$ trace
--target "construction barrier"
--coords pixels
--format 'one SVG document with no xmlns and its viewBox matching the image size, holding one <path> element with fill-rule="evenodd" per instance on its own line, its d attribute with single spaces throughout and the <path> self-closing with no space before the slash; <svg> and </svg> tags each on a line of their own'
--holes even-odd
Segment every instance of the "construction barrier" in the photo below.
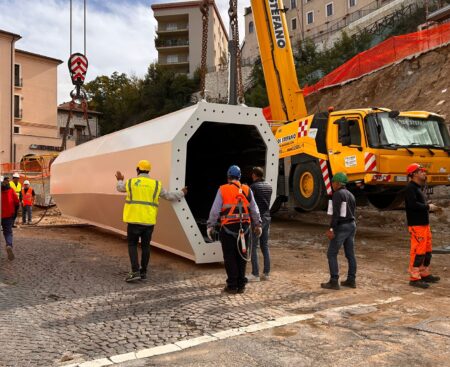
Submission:
<svg viewBox="0 0 450 367">
<path fill-rule="evenodd" d="M 18 173 L 20 176 L 19 182 L 23 185 L 24 180 L 30 181 L 30 184 L 36 194 L 35 201 L 35 205 L 45 207 L 55 205 L 50 195 L 50 171 L 51 165 L 56 158 L 58 154 L 45 154 L 43 155 L 32 155 L 25 157 L 18 163 L 4 163 L 0 165 L 0 174 L 11 177 L 14 173 Z"/>
<path fill-rule="evenodd" d="M 392 37 L 365 51 L 360 53 L 322 78 L 319 82 L 311 86 L 306 86 L 303 90 L 304 96 L 318 91 L 324 88 L 340 84 L 353 79 L 358 78 L 417 54 L 422 53 L 450 42 L 450 22 L 430 29 L 398 36 Z"/>
</svg>

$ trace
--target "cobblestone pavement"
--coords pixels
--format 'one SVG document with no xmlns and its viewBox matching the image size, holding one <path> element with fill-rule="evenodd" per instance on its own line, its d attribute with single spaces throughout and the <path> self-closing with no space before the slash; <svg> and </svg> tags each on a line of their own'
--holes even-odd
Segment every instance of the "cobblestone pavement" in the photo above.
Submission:
<svg viewBox="0 0 450 367">
<path fill-rule="evenodd" d="M 8 262 L 3 250 L 1 254 L 0 311 L 0 366 L 48 366 L 60 360 L 64 353 L 70 352 L 87 360 L 100 356 L 118 354 L 137 349 L 160 345 L 191 337 L 199 336 L 207 332 L 232 328 L 266 320 L 285 314 L 283 303 L 314 297 L 312 293 L 302 293 L 295 284 L 284 284 L 282 293 L 272 292 L 270 283 L 265 284 L 265 292 L 256 298 L 252 293 L 232 297 L 221 294 L 225 272 L 220 265 L 198 267 L 184 260 L 162 253 L 158 254 L 184 266 L 179 272 L 169 267 L 154 265 L 149 274 L 149 280 L 135 284 L 126 284 L 123 280 L 129 265 L 127 255 L 125 241 L 112 235 L 103 234 L 116 248 L 109 254 L 106 246 L 96 246 L 84 243 L 84 239 L 97 231 L 93 228 L 71 228 L 54 230 L 58 236 L 83 233 L 78 241 L 68 242 L 64 239 L 45 239 L 42 229 L 24 229 L 18 232 L 16 238 L 16 261 Z"/>
<path fill-rule="evenodd" d="M 285 269 L 280 266 L 273 273 L 271 281 L 250 284 L 245 294 L 229 296 L 221 292 L 225 277 L 223 266 L 219 264 L 197 266 L 190 262 L 152 248 L 151 269 L 148 280 L 129 285 L 123 281 L 129 265 L 125 238 L 88 227 L 48 229 L 30 228 L 16 230 L 16 260 L 8 262 L 2 247 L 0 253 L 0 366 L 48 366 L 60 364 L 62 360 L 90 360 L 165 344 L 223 330 L 244 326 L 288 315 L 319 311 L 334 306 L 354 303 L 357 296 L 372 299 L 393 296 L 388 284 L 382 289 L 362 278 L 363 289 L 331 293 L 316 287 L 326 272 L 323 246 L 314 243 L 314 235 L 322 236 L 323 229 L 311 230 L 312 239 L 307 242 L 309 250 L 299 254 L 300 245 L 291 249 L 288 242 L 281 255 L 295 265 Z M 322 267 L 307 266 L 314 252 L 320 260 Z M 279 260 L 274 258 L 275 269 Z M 305 281 L 305 274 L 309 277 L 309 283 Z M 274 251 L 280 245 L 274 244 Z"/>
</svg>

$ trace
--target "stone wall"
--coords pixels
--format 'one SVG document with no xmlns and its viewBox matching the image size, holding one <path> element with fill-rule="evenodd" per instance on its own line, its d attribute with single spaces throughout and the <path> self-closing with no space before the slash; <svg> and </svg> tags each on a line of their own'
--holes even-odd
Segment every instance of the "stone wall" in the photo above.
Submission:
<svg viewBox="0 0 450 367">
<path fill-rule="evenodd" d="M 228 69 L 224 69 L 216 72 L 211 72 L 206 74 L 205 84 L 206 94 L 206 98 L 208 102 L 223 103 L 227 103 L 228 99 Z M 244 83 L 244 89 L 247 89 L 250 85 L 251 81 L 250 79 L 252 68 L 251 66 L 243 66 L 242 69 L 242 76 Z"/>
</svg>

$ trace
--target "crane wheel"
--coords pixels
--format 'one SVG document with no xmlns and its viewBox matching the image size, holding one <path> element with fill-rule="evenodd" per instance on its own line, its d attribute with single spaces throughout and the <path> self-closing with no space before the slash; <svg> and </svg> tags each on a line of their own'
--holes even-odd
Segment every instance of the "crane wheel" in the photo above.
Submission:
<svg viewBox="0 0 450 367">
<path fill-rule="evenodd" d="M 317 163 L 313 162 L 308 162 L 306 163 L 301 163 L 296 166 L 293 177 L 292 188 L 296 205 L 300 209 L 303 211 L 310 211 L 323 208 L 326 203 L 326 192 L 321 171 Z"/>
</svg>

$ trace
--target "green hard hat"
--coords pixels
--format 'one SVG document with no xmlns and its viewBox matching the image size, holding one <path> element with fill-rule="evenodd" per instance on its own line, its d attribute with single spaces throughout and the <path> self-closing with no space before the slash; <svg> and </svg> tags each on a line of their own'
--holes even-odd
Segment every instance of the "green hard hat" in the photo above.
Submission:
<svg viewBox="0 0 450 367">
<path fill-rule="evenodd" d="M 343 184 L 347 184 L 348 182 L 348 178 L 346 174 L 342 172 L 339 172 L 332 176 L 332 182 L 337 182 Z"/>
</svg>

